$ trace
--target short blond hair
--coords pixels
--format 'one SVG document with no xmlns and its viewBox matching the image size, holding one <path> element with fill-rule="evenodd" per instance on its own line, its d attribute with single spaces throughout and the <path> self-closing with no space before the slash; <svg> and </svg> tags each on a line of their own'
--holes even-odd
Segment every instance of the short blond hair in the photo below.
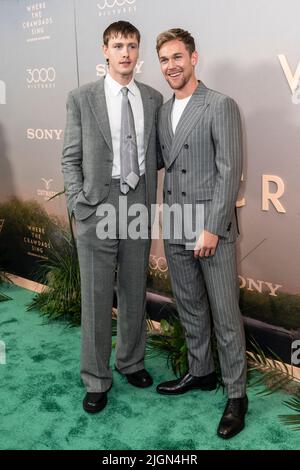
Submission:
<svg viewBox="0 0 300 470">
<path fill-rule="evenodd" d="M 156 49 L 158 54 L 160 50 L 163 45 L 168 42 L 175 40 L 179 40 L 183 42 L 190 54 L 190 55 L 194 52 L 196 48 L 195 45 L 195 41 L 191 34 L 187 31 L 179 28 L 175 28 L 168 30 L 158 35 L 156 42 Z"/>
</svg>

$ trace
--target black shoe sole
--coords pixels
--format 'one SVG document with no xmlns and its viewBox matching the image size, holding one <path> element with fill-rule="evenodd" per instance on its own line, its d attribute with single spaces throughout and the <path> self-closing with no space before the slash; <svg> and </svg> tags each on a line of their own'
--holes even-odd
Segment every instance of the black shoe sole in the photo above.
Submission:
<svg viewBox="0 0 300 470">
<path fill-rule="evenodd" d="M 208 391 L 212 391 L 216 389 L 217 387 L 217 385 L 205 385 L 207 386 L 192 387 L 185 390 L 175 391 L 164 391 L 156 389 L 157 393 L 164 395 L 181 395 L 186 393 L 190 391 L 197 390 Z"/>
</svg>

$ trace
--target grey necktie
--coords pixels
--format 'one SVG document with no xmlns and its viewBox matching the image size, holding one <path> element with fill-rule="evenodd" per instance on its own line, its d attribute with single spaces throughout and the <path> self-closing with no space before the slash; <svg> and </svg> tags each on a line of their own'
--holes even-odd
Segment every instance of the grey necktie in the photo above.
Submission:
<svg viewBox="0 0 300 470">
<path fill-rule="evenodd" d="M 130 188 L 135 189 L 138 183 L 140 174 L 139 171 L 138 154 L 133 112 L 128 97 L 128 88 L 124 86 L 121 90 L 122 94 L 121 117 L 120 153 L 120 162 L 121 170 L 120 189 L 123 194 L 127 194 Z"/>
</svg>

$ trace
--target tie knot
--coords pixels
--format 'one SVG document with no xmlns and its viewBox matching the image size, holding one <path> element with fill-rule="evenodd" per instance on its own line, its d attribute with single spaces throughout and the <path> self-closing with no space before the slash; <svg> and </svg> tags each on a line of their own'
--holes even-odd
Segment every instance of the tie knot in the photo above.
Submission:
<svg viewBox="0 0 300 470">
<path fill-rule="evenodd" d="M 129 91 L 127 87 L 123 87 L 121 90 L 121 91 L 123 95 L 123 96 L 127 96 L 128 95 L 128 91 Z"/>
</svg>

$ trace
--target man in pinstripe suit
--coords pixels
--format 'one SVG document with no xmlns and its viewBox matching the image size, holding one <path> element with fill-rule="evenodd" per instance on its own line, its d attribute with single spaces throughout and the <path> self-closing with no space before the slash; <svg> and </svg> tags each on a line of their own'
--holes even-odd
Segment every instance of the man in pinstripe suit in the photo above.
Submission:
<svg viewBox="0 0 300 470">
<path fill-rule="evenodd" d="M 157 50 L 162 72 L 174 93 L 174 97 L 162 106 L 160 112 L 158 126 L 162 157 L 161 166 L 165 166 L 164 203 L 168 205 L 179 204 L 183 211 L 187 203 L 195 207 L 201 203 L 204 208 L 204 226 L 192 249 L 183 233 L 179 238 L 173 231 L 169 239 L 165 239 L 165 250 L 174 294 L 181 321 L 185 329 L 188 347 L 189 371 L 184 377 L 158 385 L 157 393 L 175 395 L 184 393 L 192 389 L 211 390 L 217 388 L 211 348 L 210 310 L 217 340 L 223 380 L 227 388 L 228 398 L 225 410 L 218 427 L 217 434 L 223 438 L 231 438 L 243 429 L 248 403 L 246 392 L 246 366 L 244 330 L 238 302 L 238 284 L 235 243 L 238 231 L 235 209 L 242 169 L 242 147 L 240 115 L 236 103 L 230 98 L 207 88 L 195 75 L 195 67 L 198 59 L 194 40 L 189 32 L 179 29 L 172 29 L 159 35 L 157 39 Z"/>
</svg>

